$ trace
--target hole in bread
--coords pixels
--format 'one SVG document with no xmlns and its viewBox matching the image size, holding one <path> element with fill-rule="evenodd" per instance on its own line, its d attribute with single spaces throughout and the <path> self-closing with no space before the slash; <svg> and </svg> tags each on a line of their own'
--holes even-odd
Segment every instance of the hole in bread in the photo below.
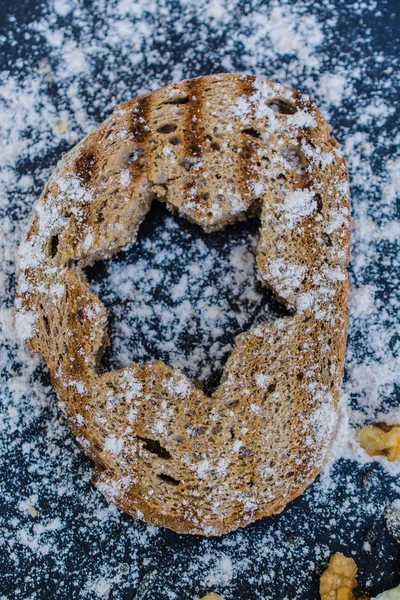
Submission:
<svg viewBox="0 0 400 600">
<path fill-rule="evenodd" d="M 189 148 L 190 153 L 194 156 L 196 156 L 200 155 L 202 150 L 200 146 L 198 145 L 193 145 L 189 146 Z"/>
<path fill-rule="evenodd" d="M 135 146 L 135 147 L 126 148 L 121 154 L 120 163 L 122 169 L 126 168 L 130 165 L 134 163 L 146 153 L 143 148 Z"/>
<path fill-rule="evenodd" d="M 325 244 L 330 247 L 332 246 L 332 242 L 331 238 L 328 234 L 324 233 L 322 233 L 322 238 Z"/>
<path fill-rule="evenodd" d="M 239 404 L 239 400 L 235 399 L 236 400 L 231 400 L 225 404 L 225 406 L 230 408 L 233 407 L 237 406 Z"/>
<path fill-rule="evenodd" d="M 318 193 L 314 195 L 314 201 L 316 202 L 317 206 L 317 211 L 321 213 L 323 208 L 322 196 Z"/>
<path fill-rule="evenodd" d="M 58 250 L 59 241 L 59 237 L 57 233 L 50 238 L 50 240 L 48 248 L 48 256 L 53 259 L 56 255 Z"/>
<path fill-rule="evenodd" d="M 143 448 L 149 452 L 156 455 L 160 458 L 170 460 L 172 455 L 156 440 L 151 439 L 139 436 L 136 437 L 143 442 Z"/>
<path fill-rule="evenodd" d="M 254 138 L 260 139 L 262 134 L 253 128 L 248 128 L 244 130 L 242 130 L 243 135 L 244 134 L 250 136 Z"/>
<path fill-rule="evenodd" d="M 187 157 L 183 157 L 178 160 L 178 165 L 182 167 L 187 171 L 191 170 L 197 163 L 197 161 L 195 158 Z"/>
<path fill-rule="evenodd" d="M 178 145 L 182 143 L 182 139 L 180 136 L 174 135 L 176 136 L 170 136 L 168 139 L 169 143 L 170 143 L 173 145 Z"/>
<path fill-rule="evenodd" d="M 43 321 L 45 329 L 48 335 L 50 335 L 51 331 L 50 329 L 49 320 L 46 315 L 43 315 Z"/>
<path fill-rule="evenodd" d="M 111 135 L 115 133 L 115 131 L 113 127 L 110 127 L 105 134 L 104 137 L 105 140 L 109 138 Z"/>
<path fill-rule="evenodd" d="M 157 477 L 169 485 L 175 486 L 179 486 L 180 485 L 180 481 L 166 474 L 162 473 L 161 474 L 157 474 Z"/>
<path fill-rule="evenodd" d="M 258 235 L 259 219 L 252 218 L 219 232 L 206 233 L 199 227 L 176 215 L 171 216 L 166 205 L 156 201 L 139 230 L 137 242 L 125 250 L 87 269 L 88 279 L 109 311 L 111 345 L 105 349 L 104 365 L 106 370 L 121 368 L 121 356 L 128 357 L 129 362 L 163 361 L 178 367 L 190 378 L 201 381 L 204 393 L 210 394 L 218 387 L 223 367 L 238 334 L 264 321 L 287 316 L 291 313 L 276 299 L 271 291 L 263 287 L 257 278 L 254 254 Z"/>
<path fill-rule="evenodd" d="M 220 143 L 215 140 L 213 140 L 210 144 L 211 149 L 218 151 L 222 150 L 221 149 L 221 147 Z"/>
<path fill-rule="evenodd" d="M 295 113 L 297 110 L 295 106 L 294 106 L 289 102 L 285 100 L 278 98 L 276 98 L 269 102 L 268 105 L 273 111 L 278 113 L 290 115 Z"/>
<path fill-rule="evenodd" d="M 163 105 L 176 105 L 185 104 L 189 102 L 189 96 L 186 94 L 182 93 L 182 94 L 174 96 L 162 102 Z"/>
<path fill-rule="evenodd" d="M 205 138 L 206 139 L 210 142 L 210 148 L 214 150 L 219 151 L 221 150 L 221 146 L 220 142 L 214 139 L 213 138 L 211 135 L 206 135 Z"/>
<path fill-rule="evenodd" d="M 157 129 L 157 132 L 164 134 L 168 134 L 173 132 L 177 129 L 177 125 L 175 124 L 165 124 Z"/>
<path fill-rule="evenodd" d="M 284 160 L 288 163 L 289 167 L 296 171 L 300 175 L 304 175 L 308 162 L 305 156 L 302 151 L 298 148 L 293 146 L 287 146 L 282 150 L 281 155 Z"/>
</svg>

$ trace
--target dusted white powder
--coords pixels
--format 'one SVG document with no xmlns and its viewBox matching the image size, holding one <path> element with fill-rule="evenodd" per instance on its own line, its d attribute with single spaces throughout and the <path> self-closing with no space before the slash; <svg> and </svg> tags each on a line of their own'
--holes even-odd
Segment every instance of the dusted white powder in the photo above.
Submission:
<svg viewBox="0 0 400 600">
<path fill-rule="evenodd" d="M 317 209 L 317 204 L 314 198 L 314 193 L 307 190 L 298 190 L 286 193 L 282 208 L 285 215 L 287 227 L 291 229 L 300 221 L 305 217 L 309 216 Z"/>
<path fill-rule="evenodd" d="M 145 573 L 156 571 L 168 597 L 197 597 L 214 588 L 228 600 L 244 597 L 238 589 L 245 581 L 255 597 L 297 599 L 310 597 L 311 585 L 335 548 L 354 552 L 361 567 L 370 555 L 379 570 L 389 561 L 382 538 L 363 547 L 358 537 L 372 522 L 381 522 L 389 500 L 400 493 L 395 465 L 368 458 L 357 442 L 357 431 L 363 424 L 379 419 L 394 423 L 399 418 L 394 398 L 400 382 L 399 347 L 399 220 L 396 207 L 400 191 L 399 165 L 394 86 L 398 69 L 397 44 L 392 40 L 393 56 L 374 45 L 369 28 L 383 28 L 382 14 L 390 21 L 385 2 L 347 2 L 337 11 L 334 3 L 312 3 L 305 0 L 243 3 L 236 0 L 203 0 L 172 3 L 94 0 L 89 6 L 79 0 L 49 0 L 43 11 L 22 24 L 18 38 L 16 24 L 9 19 L 0 40 L 7 53 L 6 39 L 26 57 L 11 61 L 0 75 L 0 134 L 2 141 L 0 164 L 0 369 L 2 384 L 0 417 L 2 466 L 8 470 L 0 489 L 1 505 L 7 508 L 1 521 L 2 577 L 16 588 L 3 597 L 43 598 L 40 583 L 51 586 L 55 598 L 118 598 L 133 595 Z M 90 470 L 59 414 L 43 364 L 17 341 L 12 313 L 17 251 L 33 206 L 58 157 L 105 117 L 117 103 L 162 84 L 211 71 L 251 72 L 306 91 L 332 120 L 335 133 L 343 145 L 351 175 L 354 225 L 351 268 L 352 292 L 347 367 L 337 439 L 329 468 L 300 501 L 277 518 L 217 540 L 189 540 L 190 551 L 176 543 L 178 538 L 124 517 L 90 486 Z M 145 261 L 134 266 L 109 262 L 102 293 L 128 307 L 124 314 L 113 307 L 113 360 L 120 365 L 153 357 L 146 351 L 146 337 L 151 337 L 155 318 L 163 322 L 170 335 L 160 341 L 161 350 L 190 376 L 206 381 L 217 363 L 217 372 L 232 347 L 224 338 L 227 311 L 233 333 L 249 327 L 249 316 L 257 322 L 262 296 L 256 282 L 252 250 L 256 241 L 254 234 L 231 240 L 232 252 L 220 260 L 208 246 L 190 244 L 189 251 L 181 239 L 173 250 L 167 246 L 172 217 L 166 219 L 166 240 L 159 239 Z M 151 302 L 157 287 L 169 282 L 164 264 L 169 251 L 177 258 L 180 244 L 185 268 L 160 304 Z M 275 264 L 282 295 L 289 294 L 301 281 L 302 274 L 290 264 Z M 374 585 L 387 590 L 378 570 L 367 579 L 361 568 L 361 584 L 366 593 Z M 29 338 L 35 321 L 35 313 L 20 313 L 19 329 Z M 61 219 L 56 210 L 41 214 L 40 225 L 45 233 Z M 196 340 L 197 352 L 178 349 L 181 336 L 189 330 Z M 296 220 L 309 215 L 313 200 L 299 198 Z M 348 215 L 332 214 L 327 234 L 333 233 Z M 91 199 L 72 182 L 65 190 L 85 202 Z M 300 128 L 312 125 L 307 114 L 288 117 Z M 330 430 L 334 419 L 321 410 L 315 418 Z M 28 243 L 25 258 L 36 266 L 40 258 Z M 215 268 L 221 282 L 203 285 Z M 230 306 L 228 289 L 239 293 L 237 306 Z M 122 440 L 109 439 L 109 451 L 118 450 Z M 143 390 L 130 384 L 133 402 Z M 341 457 L 351 461 L 351 472 L 342 469 Z M 249 399 L 251 410 L 257 417 L 261 410 Z M 199 461 L 200 472 L 207 475 L 207 464 Z M 305 307 L 315 301 L 309 296 L 302 298 Z M 321 156 L 321 164 L 329 164 L 330 157 Z M 129 183 L 125 172 L 121 173 L 122 184 Z M 236 210 L 242 210 L 241 198 L 237 198 Z M 90 235 L 84 242 L 90 248 Z"/>
</svg>

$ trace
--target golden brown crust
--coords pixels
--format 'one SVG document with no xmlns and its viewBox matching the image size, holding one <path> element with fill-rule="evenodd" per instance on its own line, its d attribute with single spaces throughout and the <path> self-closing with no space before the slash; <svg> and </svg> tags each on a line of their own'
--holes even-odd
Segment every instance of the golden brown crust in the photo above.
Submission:
<svg viewBox="0 0 400 600">
<path fill-rule="evenodd" d="M 94 481 L 103 493 L 125 511 L 146 521 L 186 533 L 218 535 L 280 510 L 311 483 L 324 463 L 336 425 L 336 406 L 342 378 L 347 322 L 349 235 L 349 198 L 346 166 L 335 139 L 315 104 L 298 92 L 251 76 L 214 75 L 170 85 L 118 106 L 111 116 L 61 160 L 39 200 L 21 253 L 17 313 L 20 330 L 32 351 L 43 354 L 62 408 L 82 449 L 95 462 Z M 88 285 L 82 268 L 114 253 L 132 241 L 153 199 L 158 199 L 207 231 L 219 230 L 250 215 L 260 214 L 261 224 L 257 260 L 260 277 L 293 312 L 293 316 L 262 325 L 238 336 L 218 390 L 209 398 L 181 373 L 161 362 L 130 366 L 115 372 L 101 373 L 101 354 L 107 342 L 105 308 Z"/>
</svg>

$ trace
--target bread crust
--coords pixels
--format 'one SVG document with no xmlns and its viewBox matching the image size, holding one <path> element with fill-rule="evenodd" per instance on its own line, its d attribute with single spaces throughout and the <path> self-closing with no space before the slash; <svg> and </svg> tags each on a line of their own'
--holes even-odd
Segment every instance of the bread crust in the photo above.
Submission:
<svg viewBox="0 0 400 600">
<path fill-rule="evenodd" d="M 221 74 L 177 82 L 119 105 L 109 118 L 72 149 L 58 164 L 36 205 L 21 253 L 16 308 L 17 326 L 32 351 L 42 353 L 68 423 L 83 451 L 94 461 L 93 483 L 119 508 L 137 518 L 184 533 L 218 536 L 280 511 L 315 479 L 326 459 L 335 432 L 346 341 L 349 279 L 346 268 L 350 250 L 350 203 L 346 164 L 329 126 L 312 100 L 296 91 L 252 76 Z M 258 213 L 261 221 L 257 258 L 259 277 L 292 312 L 291 316 L 253 328 L 237 337 L 218 389 L 208 397 L 181 372 L 159 361 L 108 372 L 102 371 L 101 356 L 107 342 L 107 311 L 87 282 L 83 268 L 135 241 L 137 230 L 155 198 L 209 233 Z"/>
</svg>

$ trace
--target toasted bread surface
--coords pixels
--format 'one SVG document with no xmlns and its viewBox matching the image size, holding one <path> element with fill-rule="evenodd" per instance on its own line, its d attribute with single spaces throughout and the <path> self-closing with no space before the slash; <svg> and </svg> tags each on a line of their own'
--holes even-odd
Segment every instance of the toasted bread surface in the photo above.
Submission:
<svg viewBox="0 0 400 600">
<path fill-rule="evenodd" d="M 346 269 L 350 246 L 350 207 L 346 164 L 331 130 L 312 100 L 289 88 L 250 76 L 224 74 L 183 81 L 123 103 L 110 116 L 61 160 L 34 208 L 32 221 L 21 251 L 16 313 L 19 329 L 31 350 L 43 354 L 67 421 L 83 450 L 95 463 L 93 483 L 121 509 L 138 518 L 185 533 L 218 536 L 278 511 L 307 488 L 324 464 L 335 431 L 337 404 L 342 378 L 347 326 L 348 276 Z M 159 361 L 104 373 L 100 359 L 107 343 L 107 311 L 89 285 L 82 269 L 134 242 L 140 224 L 156 198 L 210 233 L 257 214 L 261 221 L 256 259 L 260 278 L 292 312 L 291 316 L 261 325 L 239 335 L 225 367 L 220 387 L 210 396 L 203 394 L 183 373 Z"/>
</svg>

